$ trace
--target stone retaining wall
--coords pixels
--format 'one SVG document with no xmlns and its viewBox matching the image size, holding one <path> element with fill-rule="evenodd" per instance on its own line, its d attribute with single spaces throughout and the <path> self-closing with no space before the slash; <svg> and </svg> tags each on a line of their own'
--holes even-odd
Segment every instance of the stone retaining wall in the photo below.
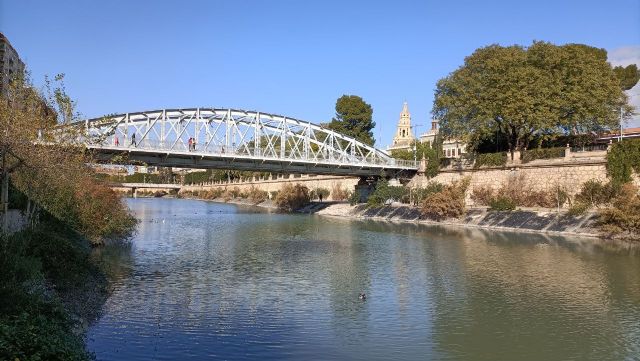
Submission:
<svg viewBox="0 0 640 361">
<path fill-rule="evenodd" d="M 238 182 L 203 185 L 186 185 L 182 187 L 181 192 L 197 191 L 215 189 L 232 189 L 236 187 L 242 192 L 250 190 L 253 187 L 269 192 L 279 191 L 284 184 L 300 184 L 305 186 L 312 190 L 319 188 L 326 188 L 331 192 L 335 186 L 352 192 L 360 179 L 356 177 L 328 176 L 304 176 L 296 177 L 292 175 L 288 178 L 270 179 Z M 327 200 L 333 200 L 331 193 Z"/>
<path fill-rule="evenodd" d="M 448 170 L 441 171 L 436 177 L 429 179 L 422 175 L 414 176 L 409 185 L 413 187 L 422 187 L 433 181 L 444 184 L 448 184 L 469 176 L 471 181 L 467 196 L 467 205 L 473 205 L 470 195 L 473 189 L 477 187 L 489 186 L 495 189 L 517 177 L 523 177 L 530 189 L 538 191 L 555 191 L 559 187 L 566 190 L 572 196 L 579 192 L 583 183 L 591 179 L 607 182 L 606 161 L 604 157 L 587 162 L 569 162 L 561 163 L 553 162 L 515 165 L 510 167 L 476 169 Z"/>
</svg>

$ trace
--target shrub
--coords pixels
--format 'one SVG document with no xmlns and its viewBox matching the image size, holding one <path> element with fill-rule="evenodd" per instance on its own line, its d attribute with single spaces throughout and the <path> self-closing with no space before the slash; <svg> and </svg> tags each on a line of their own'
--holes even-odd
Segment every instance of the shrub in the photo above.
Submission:
<svg viewBox="0 0 640 361">
<path fill-rule="evenodd" d="M 471 194 L 471 198 L 476 205 L 481 205 L 485 206 L 489 206 L 494 197 L 495 191 L 491 186 L 479 186 L 474 188 Z"/>
<path fill-rule="evenodd" d="M 263 190 L 261 190 L 253 186 L 252 186 L 249 191 L 247 195 L 247 197 L 252 203 L 256 204 L 264 202 L 268 197 L 268 192 Z"/>
<path fill-rule="evenodd" d="M 351 196 L 352 193 L 347 190 L 342 188 L 342 186 L 341 182 L 336 182 L 333 186 L 330 194 L 332 195 L 332 199 L 336 201 L 343 201 L 347 199 Z"/>
<path fill-rule="evenodd" d="M 309 190 L 307 187 L 300 184 L 290 185 L 292 184 L 284 184 L 279 192 L 276 197 L 275 202 L 278 208 L 285 211 L 293 211 L 302 207 L 310 202 Z"/>
<path fill-rule="evenodd" d="M 426 187 L 423 188 L 419 187 L 412 190 L 412 196 L 414 204 L 415 205 L 421 204 L 425 198 L 434 193 L 441 192 L 444 188 L 443 184 L 433 181 L 435 182 L 429 182 Z"/>
<path fill-rule="evenodd" d="M 581 202 L 577 202 L 572 205 L 571 206 L 568 211 L 568 214 L 574 216 L 578 216 L 583 214 L 590 208 L 588 204 Z"/>
<path fill-rule="evenodd" d="M 524 151 L 522 155 L 522 161 L 525 163 L 538 159 L 545 159 L 560 158 L 564 157 L 565 148 L 561 147 L 554 147 L 552 148 L 540 148 L 528 150 Z"/>
<path fill-rule="evenodd" d="M 328 189 L 324 188 L 316 188 L 314 194 L 315 192 L 316 197 L 325 200 L 327 200 L 329 196 L 330 192 Z"/>
<path fill-rule="evenodd" d="M 424 199 L 421 211 L 424 216 L 431 219 L 440 220 L 448 218 L 457 218 L 462 216 L 465 211 L 465 203 L 466 191 L 470 182 L 469 178 L 464 179 L 453 183 L 444 187 L 442 191 L 431 194 Z"/>
<path fill-rule="evenodd" d="M 280 191 L 271 191 L 270 193 L 271 199 L 275 199 L 274 200 L 276 199 L 279 192 Z"/>
<path fill-rule="evenodd" d="M 603 184 L 603 183 L 597 180 L 590 180 L 582 184 L 581 190 L 575 197 L 576 202 L 582 203 L 590 207 L 597 206 L 608 203 L 613 198 L 616 196 L 617 191 L 614 186 L 610 183 Z"/>
<path fill-rule="evenodd" d="M 599 214 L 598 224 L 601 230 L 606 234 L 610 236 L 618 236 L 622 238 L 629 238 L 638 240 L 640 232 L 640 198 L 638 194 L 638 188 L 634 185 L 630 183 L 622 185 L 618 194 L 611 202 L 611 206 L 600 211 Z"/>
<path fill-rule="evenodd" d="M 640 139 L 634 139 L 632 140 L 626 140 L 614 144 L 612 148 L 607 154 L 607 173 L 613 184 L 617 187 L 632 180 L 631 176 L 633 172 L 640 173 Z"/>
<path fill-rule="evenodd" d="M 356 190 L 354 190 L 351 194 L 350 192 L 348 199 L 351 206 L 358 204 L 360 201 L 360 196 L 358 191 Z"/>
<path fill-rule="evenodd" d="M 500 167 L 505 165 L 507 161 L 507 153 L 502 152 L 498 153 L 484 153 L 476 155 L 474 164 L 474 168 L 478 168 L 483 166 L 494 167 Z"/>
<path fill-rule="evenodd" d="M 516 205 L 514 201 L 511 199 L 507 197 L 503 196 L 497 196 L 499 197 L 492 198 L 489 203 L 491 210 L 500 211 L 511 211 L 516 209 Z"/>
<path fill-rule="evenodd" d="M 380 179 L 377 183 L 374 191 L 369 197 L 367 203 L 368 207 L 377 207 L 381 206 L 386 202 L 390 200 L 393 201 L 401 201 L 405 200 L 408 196 L 408 190 L 406 187 L 398 186 L 389 186 L 387 179 Z"/>
<path fill-rule="evenodd" d="M 237 187 L 232 188 L 229 192 L 229 193 L 232 198 L 236 198 L 240 197 L 241 192 L 239 188 L 239 187 L 235 186 Z"/>
</svg>

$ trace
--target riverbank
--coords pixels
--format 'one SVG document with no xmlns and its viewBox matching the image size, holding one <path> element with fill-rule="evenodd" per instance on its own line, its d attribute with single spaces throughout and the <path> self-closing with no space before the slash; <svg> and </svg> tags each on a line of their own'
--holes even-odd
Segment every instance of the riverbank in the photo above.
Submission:
<svg viewBox="0 0 640 361">
<path fill-rule="evenodd" d="M 418 207 L 394 204 L 376 208 L 370 208 L 363 204 L 352 206 L 345 202 L 312 202 L 294 212 L 332 217 L 358 219 L 367 219 L 386 222 L 437 225 L 452 227 L 461 227 L 530 233 L 536 233 L 597 238 L 604 238 L 596 226 L 597 216 L 596 212 L 587 212 L 583 215 L 573 216 L 564 211 L 559 212 L 555 210 L 529 209 L 505 212 L 490 211 L 486 208 L 474 208 L 468 209 L 463 218 L 438 221 L 423 218 Z M 214 199 L 203 199 L 196 197 L 186 197 L 184 198 L 257 207 L 272 210 L 278 209 L 272 200 L 268 200 L 256 204 L 246 199 L 239 198 L 229 199 L 218 198 Z"/>
<path fill-rule="evenodd" d="M 39 359 L 44 360 L 88 360 L 92 357 L 84 348 L 84 335 L 90 323 L 96 319 L 108 295 L 108 282 L 102 270 L 90 260 L 91 245 L 87 240 L 53 217 L 45 217 L 36 228 L 23 230 L 3 239 L 0 251 L 0 359 L 13 360 Z"/>
<path fill-rule="evenodd" d="M 507 212 L 490 211 L 485 208 L 474 208 L 467 210 L 464 217 L 459 219 L 449 219 L 441 221 L 436 221 L 422 218 L 419 208 L 405 205 L 389 205 L 378 208 L 369 208 L 365 205 L 352 206 L 346 203 L 336 203 L 319 210 L 315 214 L 324 216 L 359 219 L 369 219 L 379 221 L 420 224 L 441 225 L 455 227 L 464 227 L 532 233 L 540 233 L 601 238 L 601 234 L 595 225 L 597 215 L 591 211 L 579 216 L 571 216 L 566 213 L 547 210 L 522 210 Z"/>
</svg>

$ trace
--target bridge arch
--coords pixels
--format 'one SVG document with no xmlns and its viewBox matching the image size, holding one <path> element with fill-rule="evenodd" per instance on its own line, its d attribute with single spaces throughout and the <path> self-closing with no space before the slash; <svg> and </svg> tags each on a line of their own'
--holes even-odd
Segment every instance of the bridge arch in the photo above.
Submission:
<svg viewBox="0 0 640 361">
<path fill-rule="evenodd" d="M 300 173 L 374 175 L 384 171 L 413 171 L 417 168 L 415 162 L 395 160 L 384 152 L 352 138 L 312 123 L 285 116 L 255 111 L 217 108 L 191 108 L 187 109 L 165 109 L 113 115 L 83 121 L 73 124 L 84 128 L 86 146 L 104 157 L 125 153 L 130 159 L 152 164 L 199 168 L 219 168 Z"/>
</svg>

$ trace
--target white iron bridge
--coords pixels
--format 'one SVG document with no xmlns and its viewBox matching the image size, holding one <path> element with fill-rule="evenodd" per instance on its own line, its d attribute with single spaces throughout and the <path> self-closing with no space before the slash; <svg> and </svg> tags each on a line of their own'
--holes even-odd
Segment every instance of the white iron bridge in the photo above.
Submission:
<svg viewBox="0 0 640 361">
<path fill-rule="evenodd" d="M 246 170 L 253 171 L 364 176 L 397 176 L 403 173 L 414 174 L 417 169 L 416 162 L 394 159 L 384 152 L 350 137 L 312 123 L 280 115 L 245 110 L 210 108 L 193 108 L 189 109 L 167 109 L 112 115 L 72 124 L 84 127 L 83 141 L 87 147 L 95 152 L 99 160 L 110 161 L 117 158 L 121 162 L 186 168 Z"/>
</svg>

